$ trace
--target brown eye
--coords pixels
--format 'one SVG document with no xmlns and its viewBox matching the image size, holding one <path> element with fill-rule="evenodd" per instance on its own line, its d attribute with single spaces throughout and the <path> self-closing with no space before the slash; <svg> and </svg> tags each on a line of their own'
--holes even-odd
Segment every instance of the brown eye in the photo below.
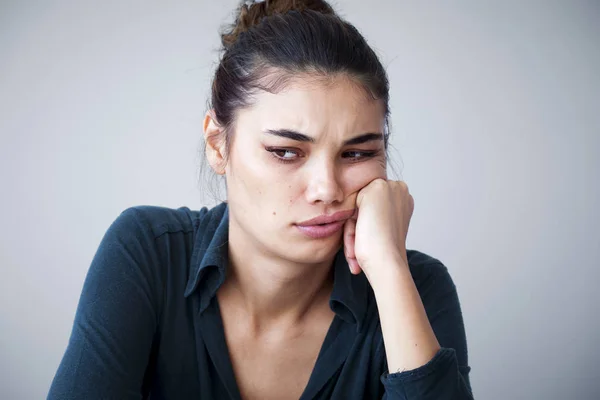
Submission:
<svg viewBox="0 0 600 400">
<path fill-rule="evenodd" d="M 289 150 L 282 149 L 278 149 L 280 150 L 274 150 L 273 153 L 277 155 L 279 157 L 283 159 L 289 160 L 295 158 L 293 157 L 298 155 L 294 152 Z"/>
<path fill-rule="evenodd" d="M 269 152 L 277 161 L 284 163 L 290 163 L 296 161 L 300 157 L 298 152 L 293 150 L 281 148 L 265 148 L 265 150 Z"/>
<path fill-rule="evenodd" d="M 349 159 L 353 161 L 357 161 L 365 158 L 369 158 L 373 157 L 378 153 L 375 151 L 348 151 L 344 153 L 343 153 L 342 157 L 345 158 Z"/>
</svg>

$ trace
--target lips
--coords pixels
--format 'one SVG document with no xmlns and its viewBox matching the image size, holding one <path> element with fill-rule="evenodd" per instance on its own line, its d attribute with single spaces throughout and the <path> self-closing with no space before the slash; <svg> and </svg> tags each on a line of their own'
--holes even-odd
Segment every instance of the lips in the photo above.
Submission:
<svg viewBox="0 0 600 400">
<path fill-rule="evenodd" d="M 311 238 L 315 239 L 319 239 L 328 237 L 333 235 L 342 229 L 346 221 L 344 220 L 321 225 L 305 225 L 303 226 L 297 225 L 297 227 L 302 233 Z"/>
<path fill-rule="evenodd" d="M 317 239 L 328 237 L 333 235 L 342 229 L 346 221 L 354 214 L 354 210 L 347 210 L 338 212 L 331 215 L 324 215 L 296 224 L 297 228 L 304 234 L 310 238 Z"/>
<path fill-rule="evenodd" d="M 355 209 L 350 210 L 340 211 L 330 215 L 322 215 L 312 219 L 301 222 L 296 225 L 300 226 L 315 226 L 334 223 L 346 220 L 353 216 Z"/>
</svg>

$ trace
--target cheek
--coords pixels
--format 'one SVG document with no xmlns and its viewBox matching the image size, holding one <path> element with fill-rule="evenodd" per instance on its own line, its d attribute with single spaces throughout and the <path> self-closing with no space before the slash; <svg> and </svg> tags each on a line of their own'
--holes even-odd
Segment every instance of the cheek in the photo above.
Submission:
<svg viewBox="0 0 600 400">
<path fill-rule="evenodd" d="M 293 179 L 287 178 L 282 186 L 283 194 L 284 194 L 282 206 L 288 210 L 294 206 L 298 201 L 302 201 L 304 198 L 303 193 L 303 188 L 305 187 L 305 183 L 299 179 Z"/>
<path fill-rule="evenodd" d="M 386 179 L 386 170 L 379 165 L 371 162 L 369 166 L 365 165 L 364 166 L 358 165 L 354 167 L 346 169 L 342 175 L 340 184 L 344 187 L 344 194 L 348 195 L 359 191 L 375 179 L 380 178 Z"/>
<path fill-rule="evenodd" d="M 265 158 L 261 151 L 256 149 L 246 151 L 240 150 L 245 146 L 250 149 L 256 148 L 256 144 L 250 142 L 246 143 L 240 140 L 233 147 L 230 157 L 230 162 L 228 165 L 228 181 L 233 188 L 232 192 L 238 193 L 242 196 L 251 198 L 253 201 L 260 202 L 254 204 L 263 204 L 282 190 L 281 184 L 286 182 L 284 178 L 277 167 L 270 164 Z"/>
<path fill-rule="evenodd" d="M 264 173 L 257 177 L 255 191 L 257 195 L 257 200 L 266 207 L 271 217 L 277 219 L 289 212 L 289 211 L 299 199 L 302 199 L 302 182 L 297 174 L 291 174 L 284 169 L 276 165 L 267 168 Z"/>
</svg>

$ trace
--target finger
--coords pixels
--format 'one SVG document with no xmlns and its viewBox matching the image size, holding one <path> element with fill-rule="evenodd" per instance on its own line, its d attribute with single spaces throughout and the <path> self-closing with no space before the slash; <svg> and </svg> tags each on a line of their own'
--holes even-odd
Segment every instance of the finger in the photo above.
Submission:
<svg viewBox="0 0 600 400">
<path fill-rule="evenodd" d="M 356 201 L 357 208 L 360 208 L 365 195 L 365 190 L 367 190 L 370 186 L 377 185 L 381 185 L 382 183 L 387 185 L 390 182 L 394 182 L 389 180 L 378 177 L 369 182 L 368 184 L 359 190 L 357 194 Z"/>
<path fill-rule="evenodd" d="M 351 218 L 346 221 L 344 228 L 344 232 L 343 236 L 344 246 L 344 253 L 346 257 L 349 267 L 352 274 L 359 274 L 361 270 L 355 254 L 355 236 L 356 220 Z"/>
<path fill-rule="evenodd" d="M 356 275 L 360 274 L 360 273 L 362 270 L 357 260 L 355 259 L 349 259 L 348 262 L 349 267 L 351 274 Z"/>
<path fill-rule="evenodd" d="M 355 258 L 355 248 L 354 250 L 355 237 L 356 221 L 351 218 L 346 221 L 344 228 L 343 238 L 344 244 L 344 253 L 347 258 Z"/>
</svg>

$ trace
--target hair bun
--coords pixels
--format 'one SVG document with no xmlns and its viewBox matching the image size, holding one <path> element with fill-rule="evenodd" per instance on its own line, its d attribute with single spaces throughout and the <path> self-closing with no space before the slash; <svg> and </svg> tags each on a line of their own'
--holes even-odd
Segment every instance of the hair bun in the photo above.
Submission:
<svg viewBox="0 0 600 400">
<path fill-rule="evenodd" d="M 258 2 L 251 1 L 242 1 L 236 12 L 237 16 L 235 22 L 224 31 L 221 35 L 222 44 L 224 48 L 229 48 L 237 39 L 239 35 L 259 23 L 264 18 L 276 14 L 283 14 L 292 11 L 301 11 L 310 10 L 325 14 L 336 15 L 333 9 L 325 0 L 266 0 Z"/>
</svg>

